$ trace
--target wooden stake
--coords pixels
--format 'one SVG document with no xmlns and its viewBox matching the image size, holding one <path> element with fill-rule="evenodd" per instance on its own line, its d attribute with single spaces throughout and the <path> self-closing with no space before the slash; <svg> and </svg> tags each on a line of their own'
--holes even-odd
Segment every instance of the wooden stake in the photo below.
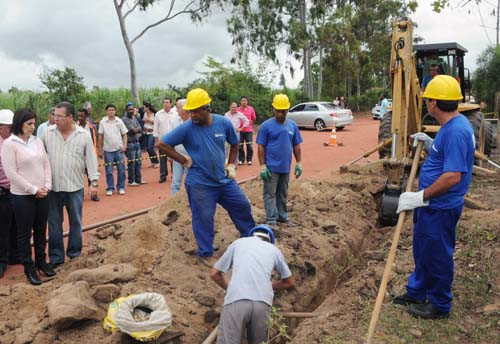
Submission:
<svg viewBox="0 0 500 344">
<path fill-rule="evenodd" d="M 215 341 L 217 337 L 217 333 L 218 331 L 219 325 L 217 325 L 207 338 L 201 343 L 204 344 L 211 344 Z"/>
<path fill-rule="evenodd" d="M 381 308 L 384 298 L 392 267 L 394 261 L 402 227 L 404 223 L 406 215 L 406 211 L 402 211 L 399 215 L 391 246 L 380 285 L 379 290 L 372 315 L 368 329 L 366 344 L 372 344 L 373 337 L 378 320 Z M 418 166 L 423 144 L 423 142 L 419 142 L 416 149 L 410 173 L 406 189 L 406 192 L 411 192 Z"/>
</svg>

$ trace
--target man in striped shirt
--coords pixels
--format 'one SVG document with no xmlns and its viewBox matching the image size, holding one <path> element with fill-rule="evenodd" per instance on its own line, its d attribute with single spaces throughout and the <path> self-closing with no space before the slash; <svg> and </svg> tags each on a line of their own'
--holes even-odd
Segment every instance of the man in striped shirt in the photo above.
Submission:
<svg viewBox="0 0 500 344">
<path fill-rule="evenodd" d="M 50 262 L 54 267 L 63 263 L 65 257 L 62 226 L 63 220 L 63 208 L 66 207 L 69 221 L 70 229 L 66 255 L 71 259 L 78 257 L 81 253 L 82 247 L 82 230 L 81 226 L 84 189 L 83 181 L 86 168 L 91 182 L 91 192 L 97 191 L 99 174 L 97 159 L 92 140 L 89 134 L 84 128 L 77 126 L 74 120 L 75 113 L 73 105 L 67 102 L 61 102 L 55 108 L 55 126 L 48 128 L 43 138 L 52 172 L 52 189 L 49 194 L 49 213 L 48 217 L 49 235 L 49 252 Z"/>
</svg>

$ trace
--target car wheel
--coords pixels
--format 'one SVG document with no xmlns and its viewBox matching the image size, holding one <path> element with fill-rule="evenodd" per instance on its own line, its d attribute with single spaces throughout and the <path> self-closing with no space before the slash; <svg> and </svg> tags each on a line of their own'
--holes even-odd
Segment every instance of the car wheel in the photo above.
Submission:
<svg viewBox="0 0 500 344">
<path fill-rule="evenodd" d="M 318 119 L 314 122 L 314 126 L 317 131 L 321 131 L 326 129 L 326 126 L 324 121 L 320 119 Z"/>
<path fill-rule="evenodd" d="M 345 127 L 343 126 L 339 126 L 341 127 L 336 127 L 337 132 L 338 131 L 342 131 Z"/>
</svg>

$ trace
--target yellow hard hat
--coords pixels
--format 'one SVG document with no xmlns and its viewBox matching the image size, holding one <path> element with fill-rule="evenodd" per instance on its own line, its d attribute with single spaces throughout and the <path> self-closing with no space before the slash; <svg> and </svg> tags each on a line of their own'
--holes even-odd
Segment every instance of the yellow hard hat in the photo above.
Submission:
<svg viewBox="0 0 500 344">
<path fill-rule="evenodd" d="M 288 96 L 284 94 L 278 94 L 274 96 L 272 104 L 273 108 L 274 108 L 277 110 L 286 110 L 290 108 L 290 102 Z"/>
<path fill-rule="evenodd" d="M 187 98 L 186 103 L 183 107 L 184 110 L 192 110 L 197 109 L 203 106 L 207 105 L 211 103 L 211 99 L 208 94 L 204 89 L 198 88 L 194 88 L 196 89 L 192 89 L 187 95 Z"/>
<path fill-rule="evenodd" d="M 459 82 L 454 78 L 448 75 L 436 75 L 427 85 L 423 94 L 423 98 L 434 99 L 438 100 L 455 101 L 461 100 L 463 98 Z"/>
</svg>

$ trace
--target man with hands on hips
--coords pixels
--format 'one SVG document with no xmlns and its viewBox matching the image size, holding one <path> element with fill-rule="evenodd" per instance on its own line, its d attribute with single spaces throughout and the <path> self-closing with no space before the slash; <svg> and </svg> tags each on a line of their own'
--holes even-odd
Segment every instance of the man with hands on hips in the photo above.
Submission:
<svg viewBox="0 0 500 344">
<path fill-rule="evenodd" d="M 395 298 L 394 303 L 408 306 L 408 311 L 411 315 L 426 319 L 432 319 L 448 317 L 452 306 L 452 286 L 454 271 L 453 255 L 455 246 L 455 227 L 461 215 L 464 201 L 463 199 L 470 185 L 473 167 L 475 143 L 473 130 L 467 118 L 457 111 L 459 101 L 463 98 L 459 84 L 453 77 L 446 75 L 438 75 L 429 82 L 423 95 L 429 114 L 437 120 L 441 127 L 434 140 L 422 132 L 411 136 L 416 142 L 422 141 L 428 155 L 420 171 L 418 192 L 406 192 L 401 194 L 397 212 L 415 209 L 414 220 L 413 250 L 415 269 L 408 279 L 406 293 Z"/>
</svg>

